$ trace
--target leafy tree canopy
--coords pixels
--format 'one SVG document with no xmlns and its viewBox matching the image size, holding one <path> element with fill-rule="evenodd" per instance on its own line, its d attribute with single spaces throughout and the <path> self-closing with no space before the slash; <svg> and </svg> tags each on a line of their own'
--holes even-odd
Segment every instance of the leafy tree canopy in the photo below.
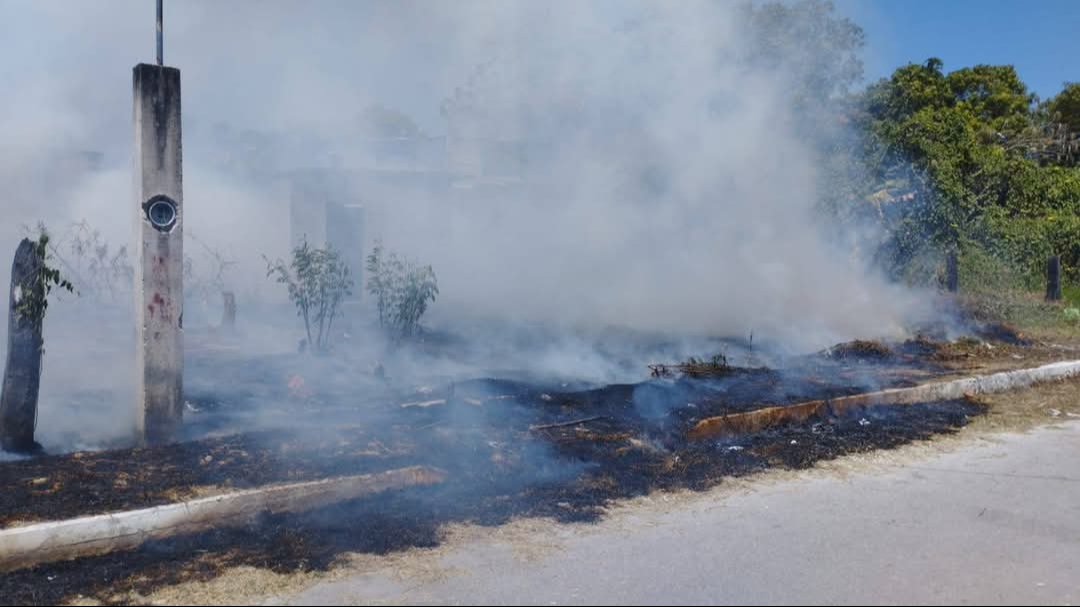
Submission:
<svg viewBox="0 0 1080 607">
<path fill-rule="evenodd" d="M 1060 93 L 1048 101 L 1047 106 L 1052 121 L 1065 125 L 1071 133 L 1080 134 L 1080 82 L 1067 82 Z"/>
<path fill-rule="evenodd" d="M 1080 101 L 1080 87 L 1071 86 L 1042 107 L 1011 65 L 978 65 L 946 73 L 941 59 L 931 58 L 924 63 L 903 66 L 854 97 L 853 112 L 866 154 L 861 157 L 866 173 L 872 176 L 863 192 L 863 203 L 875 206 L 891 237 L 886 252 L 894 269 L 904 268 L 928 250 L 978 246 L 1019 266 L 1031 276 L 1038 276 L 1047 254 L 1061 254 L 1068 272 L 1080 277 L 1080 171 L 1076 167 L 1075 140 L 1066 131 L 1075 100 Z"/>
</svg>

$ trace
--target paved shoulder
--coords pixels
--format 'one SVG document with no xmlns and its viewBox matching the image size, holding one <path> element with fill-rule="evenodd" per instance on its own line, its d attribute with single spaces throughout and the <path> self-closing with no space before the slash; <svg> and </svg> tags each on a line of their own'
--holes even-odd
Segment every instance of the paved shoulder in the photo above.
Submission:
<svg viewBox="0 0 1080 607">
<path fill-rule="evenodd" d="M 1011 603 L 1074 604 L 1080 601 L 1080 423 L 1018 435 L 1005 435 L 992 443 L 980 442 L 949 452 L 838 477 L 815 474 L 733 495 L 723 490 L 686 500 L 657 500 L 620 512 L 596 526 L 555 526 L 511 542 L 497 537 L 463 542 L 428 556 L 427 571 L 438 570 L 444 574 L 412 577 L 399 571 L 377 570 L 317 586 L 288 600 L 296 604 L 342 604 L 372 602 L 443 604 L 700 604 L 823 603 L 866 604 Z M 533 542 L 539 551 L 521 550 Z"/>
</svg>

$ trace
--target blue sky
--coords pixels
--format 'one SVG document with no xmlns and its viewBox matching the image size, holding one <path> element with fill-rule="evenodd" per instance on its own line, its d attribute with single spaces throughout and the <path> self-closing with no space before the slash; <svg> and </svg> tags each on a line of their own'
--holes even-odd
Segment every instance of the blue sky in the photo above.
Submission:
<svg viewBox="0 0 1080 607">
<path fill-rule="evenodd" d="M 941 57 L 947 71 L 979 63 L 1014 64 L 1022 79 L 1041 97 L 1046 98 L 1059 92 L 1064 81 L 1080 81 L 1080 0 L 841 0 L 835 0 L 838 11 L 850 17 L 865 29 L 867 41 L 865 52 L 866 75 L 869 80 L 887 76 L 898 66 L 911 62 L 921 63 L 931 56 Z"/>
</svg>

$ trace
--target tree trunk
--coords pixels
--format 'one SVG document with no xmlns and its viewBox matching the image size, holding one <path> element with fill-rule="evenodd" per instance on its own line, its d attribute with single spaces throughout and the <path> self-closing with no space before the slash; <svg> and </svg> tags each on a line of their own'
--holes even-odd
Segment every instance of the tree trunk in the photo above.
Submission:
<svg viewBox="0 0 1080 607">
<path fill-rule="evenodd" d="M 36 280 L 42 262 L 36 253 L 32 241 L 23 238 L 16 251 L 11 276 L 11 289 L 9 297 L 8 349 L 0 403 L 0 445 L 4 450 L 16 452 L 34 452 L 41 448 L 34 440 L 42 363 L 42 347 L 41 320 L 27 317 L 19 318 L 15 308 L 21 300 L 28 295 L 24 289 L 34 288 L 37 292 L 32 295 L 40 300 L 44 297 L 44 285 Z"/>
</svg>

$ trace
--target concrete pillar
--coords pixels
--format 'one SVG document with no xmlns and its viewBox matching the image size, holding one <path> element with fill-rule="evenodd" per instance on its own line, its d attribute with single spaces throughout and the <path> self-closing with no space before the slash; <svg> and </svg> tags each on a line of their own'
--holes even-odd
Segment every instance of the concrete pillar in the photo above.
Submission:
<svg viewBox="0 0 1080 607">
<path fill-rule="evenodd" d="M 134 104 L 136 229 L 135 298 L 136 330 L 136 428 L 140 441 L 151 444 L 168 441 L 182 421 L 183 323 L 183 220 L 180 70 L 174 68 L 140 63 L 134 69 Z"/>
</svg>

